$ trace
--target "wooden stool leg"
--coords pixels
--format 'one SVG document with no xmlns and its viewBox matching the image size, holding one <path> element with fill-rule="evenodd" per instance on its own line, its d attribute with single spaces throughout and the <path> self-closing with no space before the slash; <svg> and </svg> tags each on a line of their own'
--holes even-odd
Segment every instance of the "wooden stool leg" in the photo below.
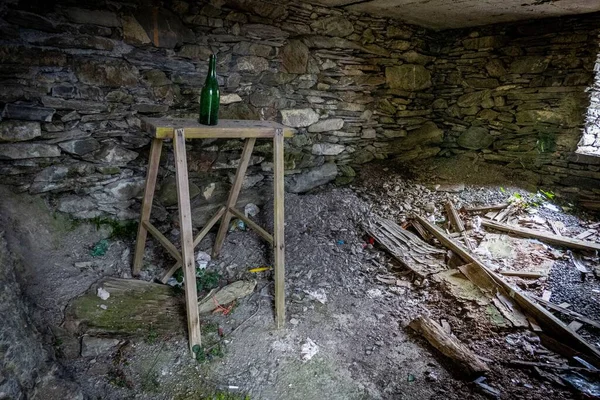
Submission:
<svg viewBox="0 0 600 400">
<path fill-rule="evenodd" d="M 284 136 L 281 129 L 277 129 L 275 134 L 273 146 L 274 152 L 274 233 L 273 237 L 274 241 L 275 295 L 276 324 L 278 328 L 282 328 L 285 324 L 285 270 L 284 259 L 285 255 L 284 232 Z"/>
<path fill-rule="evenodd" d="M 181 252 L 185 284 L 185 295 L 187 315 L 189 340 L 190 351 L 196 345 L 201 345 L 201 337 L 199 320 L 194 251 L 191 217 L 191 209 L 189 193 L 189 186 L 185 144 L 184 129 L 176 129 L 173 141 L 176 169 L 176 178 L 178 199 L 182 254 Z"/>
<path fill-rule="evenodd" d="M 145 247 L 147 236 L 147 230 L 143 223 L 149 222 L 159 166 L 163 141 L 160 139 L 153 139 L 151 146 L 150 154 L 145 186 L 144 195 L 142 203 L 140 223 L 138 228 L 132 274 L 138 276 L 141 270 Z"/>
<path fill-rule="evenodd" d="M 232 214 L 229 210 L 236 205 L 239 193 L 241 189 L 244 178 L 252 153 L 256 138 L 248 138 L 245 143 L 241 158 L 231 190 L 227 201 L 225 213 L 222 218 L 215 242 L 213 249 L 213 258 L 218 256 L 224 242 L 224 241 Z"/>
</svg>

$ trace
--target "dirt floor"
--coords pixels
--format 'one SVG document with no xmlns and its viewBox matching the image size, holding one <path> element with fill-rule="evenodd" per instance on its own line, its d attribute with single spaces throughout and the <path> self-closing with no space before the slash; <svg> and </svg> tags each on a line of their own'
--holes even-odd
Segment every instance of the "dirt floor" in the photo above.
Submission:
<svg viewBox="0 0 600 400">
<path fill-rule="evenodd" d="M 507 202 L 528 203 L 507 218 L 551 231 L 547 221 L 558 222 L 562 235 L 573 236 L 585 231 L 596 220 L 571 208 L 566 200 L 546 198 L 533 204 L 522 199 L 539 199 L 524 182 L 529 178 L 464 159 L 459 164 L 438 160 L 423 164 L 416 170 L 399 170 L 390 162 L 366 166 L 350 188 L 325 187 L 313 194 L 286 196 L 286 265 L 287 327 L 277 331 L 274 326 L 272 271 L 253 273 L 249 269 L 271 265 L 269 248 L 254 232 L 230 232 L 220 257 L 209 262 L 206 272 L 217 272 L 219 286 L 242 279 L 258 281 L 254 293 L 236 302 L 230 314 L 208 314 L 201 318 L 205 348 L 212 348 L 206 361 L 199 362 L 190 357 L 184 332 L 157 335 L 150 329 L 138 337 L 123 339 L 95 355 L 79 356 L 79 339 L 69 339 L 60 328 L 64 309 L 72 299 L 84 293 L 98 279 L 108 276 L 130 278 L 133 239 L 109 238 L 105 255 L 93 257 L 89 250 L 111 234 L 107 224 L 98 229 L 91 223 L 74 223 L 63 216 L 50 213 L 41 199 L 12 194 L 3 187 L 1 215 L 10 249 L 21 256 L 25 267 L 24 290 L 36 309 L 34 319 L 67 375 L 81 386 L 88 399 L 209 399 L 218 392 L 222 399 L 275 399 L 482 399 L 496 396 L 484 389 L 431 346 L 406 325 L 420 315 L 447 321 L 454 335 L 488 363 L 490 370 L 485 383 L 506 399 L 578 399 L 578 394 L 552 373 L 508 365 L 511 360 L 566 362 L 563 358 L 542 346 L 539 337 L 528 328 L 515 328 L 491 312 L 486 300 L 433 278 L 418 279 L 365 234 L 364 223 L 375 214 L 403 224 L 415 212 L 444 225 L 444 203 L 450 199 L 457 208 Z M 524 250 L 536 266 L 546 266 L 548 277 L 531 280 L 509 277 L 511 283 L 539 296 L 549 290 L 551 303 L 569 302 L 572 308 L 590 318 L 600 320 L 600 284 L 592 273 L 598 260 L 593 254 L 574 253 L 591 272 L 582 275 L 572 264 L 572 256 L 564 249 L 557 249 L 528 240 L 512 243 L 503 235 L 477 233 L 475 217 L 467 221 L 471 239 L 483 259 L 499 268 L 529 268 L 526 259 L 514 253 L 524 246 L 538 246 Z M 174 262 L 157 245 L 149 242 L 142 279 L 152 281 Z M 594 345 L 600 341 L 599 331 L 584 325 L 579 332 Z M 273 218 L 268 204 L 256 218 L 269 226 Z M 215 234 L 210 234 L 197 249 L 210 250 Z M 179 234 L 173 227 L 163 226 L 172 240 Z M 587 240 L 600 240 L 599 232 Z"/>
</svg>

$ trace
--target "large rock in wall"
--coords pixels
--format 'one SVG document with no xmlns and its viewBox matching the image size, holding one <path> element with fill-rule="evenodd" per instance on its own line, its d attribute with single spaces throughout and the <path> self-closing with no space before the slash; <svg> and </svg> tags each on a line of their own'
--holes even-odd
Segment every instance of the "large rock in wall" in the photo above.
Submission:
<svg viewBox="0 0 600 400">
<path fill-rule="evenodd" d="M 516 24 L 509 24 L 440 34 L 441 49 L 434 64 L 432 76 L 435 96 L 433 117 L 446 133 L 440 154 L 448 156 L 469 151 L 479 152 L 479 156 L 489 162 L 509 164 L 513 168 L 527 168 L 539 173 L 539 184 L 546 187 L 567 186 L 563 191 L 578 194 L 581 200 L 597 199 L 600 192 L 598 162 L 593 157 L 576 154 L 577 146 L 583 134 L 587 109 L 591 102 L 588 90 L 594 79 L 594 65 L 600 51 L 600 16 L 595 15 Z"/>
<path fill-rule="evenodd" d="M 88 3 L 77 7 L 67 0 L 47 6 L 43 15 L 18 9 L 18 2 L 0 7 L 0 26 L 5 34 L 0 40 L 0 66 L 3 89 L 0 93 L 0 171 L 4 182 L 15 185 L 20 190 L 55 195 L 58 209 L 81 219 L 107 214 L 122 218 L 136 218 L 139 205 L 139 184 L 144 175 L 150 139 L 141 132 L 141 117 L 169 115 L 196 118 L 198 95 L 206 73 L 208 56 L 214 52 L 218 60 L 217 71 L 222 93 L 221 118 L 277 120 L 296 129 L 296 137 L 288 141 L 286 165 L 291 190 L 299 193 L 335 179 L 342 166 L 409 153 L 415 158 L 430 157 L 440 150 L 434 142 L 420 143 L 421 131 L 439 129 L 431 121 L 433 97 L 432 70 L 435 57 L 427 52 L 426 31 L 382 18 L 375 18 L 307 4 L 276 5 L 271 2 L 232 0 L 215 3 L 173 2 L 162 8 L 137 7 L 134 2 L 124 2 L 98 10 Z M 196 208 L 208 207 L 226 196 L 230 176 L 240 159 L 240 141 L 206 141 L 191 143 L 190 180 L 197 189 L 193 201 Z M 258 143 L 246 189 L 265 194 L 272 168 L 270 143 Z M 168 151 L 160 175 L 166 186 L 173 172 L 172 152 Z M 110 188 L 117 183 L 125 187 L 119 190 L 132 196 L 119 196 Z"/>
</svg>

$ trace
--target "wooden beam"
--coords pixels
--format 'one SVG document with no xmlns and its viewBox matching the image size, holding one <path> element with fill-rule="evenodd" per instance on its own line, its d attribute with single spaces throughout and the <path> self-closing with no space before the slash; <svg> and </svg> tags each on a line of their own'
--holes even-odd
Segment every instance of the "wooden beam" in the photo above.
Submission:
<svg viewBox="0 0 600 400">
<path fill-rule="evenodd" d="M 274 262 L 275 298 L 276 324 L 278 328 L 282 328 L 285 324 L 285 245 L 284 224 L 285 224 L 284 215 L 284 133 L 282 129 L 278 129 L 273 140 L 274 186 L 274 233 L 273 237 L 274 247 Z M 230 205 L 232 208 L 235 204 Z"/>
<path fill-rule="evenodd" d="M 147 229 L 144 223 L 149 222 L 152 207 L 158 172 L 163 141 L 158 139 L 153 139 L 152 141 L 148 166 L 145 184 L 144 195 L 142 202 L 140 222 L 138 227 L 132 273 L 135 276 L 139 275 L 142 266 L 147 236 Z"/>
<path fill-rule="evenodd" d="M 429 234 L 417 221 L 411 220 L 410 223 L 424 241 L 428 242 L 431 238 Z"/>
<path fill-rule="evenodd" d="M 213 258 L 217 257 L 222 247 L 228 230 L 231 217 L 230 209 L 235 207 L 243 182 L 256 140 L 256 138 L 250 138 L 246 140 L 242 153 L 239 165 L 237 169 L 233 184 L 226 204 L 226 209 L 221 221 L 213 249 Z"/>
<path fill-rule="evenodd" d="M 544 242 L 569 248 L 585 250 L 593 250 L 600 251 L 600 244 L 588 241 L 584 241 L 548 233 L 527 228 L 518 227 L 505 224 L 486 219 L 482 219 L 481 223 L 484 227 L 514 234 L 519 236 L 537 239 Z"/>
<path fill-rule="evenodd" d="M 600 371 L 594 370 L 587 368 L 581 367 L 577 367 L 566 365 L 562 365 L 554 363 L 533 362 L 520 360 L 511 360 L 505 363 L 512 366 L 526 367 L 535 367 L 544 368 L 562 371 L 580 371 L 590 373 L 597 375 L 600 374 Z"/>
<path fill-rule="evenodd" d="M 226 206 L 222 206 L 212 218 L 207 222 L 203 228 L 198 234 L 194 240 L 193 243 L 194 248 L 197 246 L 219 220 L 224 214 L 226 210 Z"/>
<path fill-rule="evenodd" d="M 511 286 L 507 283 L 498 275 L 493 272 L 477 257 L 459 243 L 446 236 L 439 228 L 431 223 L 425 218 L 415 214 L 416 219 L 433 235 L 445 246 L 449 248 L 461 257 L 466 262 L 473 263 L 479 267 L 481 271 L 486 273 L 516 301 L 518 305 L 522 307 L 525 312 L 533 317 L 539 324 L 545 332 L 549 334 L 582 353 L 588 355 L 593 360 L 595 367 L 600 367 L 600 352 L 593 346 L 588 343 L 579 335 L 571 330 L 561 321 L 549 312 L 523 294 L 516 288 Z"/>
<path fill-rule="evenodd" d="M 420 316 L 409 323 L 409 327 L 419 333 L 434 347 L 447 357 L 451 359 L 470 374 L 489 371 L 489 367 L 474 353 L 463 343 L 454 336 L 446 332 L 444 328 L 428 317 Z"/>
<path fill-rule="evenodd" d="M 233 207 L 229 209 L 232 214 L 244 222 L 248 226 L 255 231 L 272 245 L 273 245 L 273 237 L 265 230 L 253 221 L 246 217 L 243 213 Z"/>
<path fill-rule="evenodd" d="M 527 295 L 537 301 L 545 307 L 563 314 L 594 327 L 600 329 L 600 322 L 589 318 L 581 314 L 545 300 L 542 298 L 532 295 Z"/>
<path fill-rule="evenodd" d="M 505 203 L 501 204 L 487 206 L 471 207 L 464 207 L 461 209 L 467 212 L 483 212 L 496 211 L 501 210 L 505 208 L 509 205 L 508 203 Z"/>
<path fill-rule="evenodd" d="M 446 211 L 451 224 L 457 232 L 461 233 L 463 239 L 465 243 L 470 250 L 474 249 L 472 244 L 469 239 L 467 234 L 466 234 L 464 225 L 457 211 L 453 205 L 449 200 L 445 205 Z"/>
<path fill-rule="evenodd" d="M 506 270 L 504 271 L 498 271 L 500 275 L 509 276 L 514 276 L 524 278 L 535 279 L 546 276 L 546 274 L 542 272 L 536 271 L 522 271 L 510 270 Z"/>
<path fill-rule="evenodd" d="M 179 218 L 181 237 L 181 244 L 182 250 L 181 255 L 182 267 L 184 272 L 186 308 L 187 315 L 189 347 L 192 356 L 195 356 L 192 350 L 195 345 L 201 346 L 201 336 L 199 319 L 194 252 L 191 215 L 188 174 L 185 143 L 184 129 L 176 129 L 175 136 L 173 142 L 175 158 L 177 192 L 178 196 Z"/>
<path fill-rule="evenodd" d="M 144 222 L 143 224 L 149 233 L 160 242 L 163 247 L 178 261 L 181 261 L 181 255 L 179 251 L 172 242 L 168 239 L 154 226 L 149 222 Z"/>
</svg>

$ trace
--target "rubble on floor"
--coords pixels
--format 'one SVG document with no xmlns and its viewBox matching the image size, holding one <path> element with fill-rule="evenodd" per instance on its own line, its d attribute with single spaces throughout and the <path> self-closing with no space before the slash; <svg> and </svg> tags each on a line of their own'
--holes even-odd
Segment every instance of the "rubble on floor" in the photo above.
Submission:
<svg viewBox="0 0 600 400">
<path fill-rule="evenodd" d="M 378 173 L 372 169 L 356 189 L 374 204 L 374 214 L 365 229 L 409 274 L 414 284 L 430 298 L 421 314 L 408 324 L 423 335 L 433 347 L 475 377 L 486 371 L 487 380 L 482 376 L 474 381 L 476 387 L 488 396 L 513 398 L 522 395 L 522 390 L 515 390 L 515 367 L 526 369 L 529 375 L 517 385 L 534 393 L 541 383 L 562 389 L 569 388 L 589 398 L 598 398 L 600 383 L 600 282 L 596 272 L 599 265 L 600 223 L 582 214 L 578 217 L 568 214 L 573 205 L 563 202 L 563 209 L 552 192 L 542 190 L 532 193 L 513 188 L 442 184 L 424 186 L 395 174 Z M 413 252 L 426 246 L 445 252 L 445 261 L 430 264 L 431 270 L 415 267 Z M 418 235 L 410 247 L 403 244 L 406 235 Z M 395 286 L 394 275 L 384 281 Z M 564 298 L 573 300 L 575 307 Z"/>
</svg>

